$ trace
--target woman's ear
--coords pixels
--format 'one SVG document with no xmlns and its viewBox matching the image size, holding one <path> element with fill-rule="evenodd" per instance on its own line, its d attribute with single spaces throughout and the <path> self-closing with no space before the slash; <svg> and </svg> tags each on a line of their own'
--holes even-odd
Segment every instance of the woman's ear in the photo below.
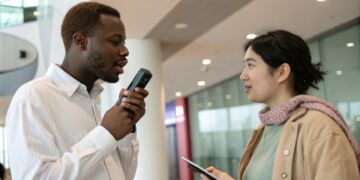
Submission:
<svg viewBox="0 0 360 180">
<path fill-rule="evenodd" d="M 72 40 L 76 47 L 78 47 L 83 50 L 86 50 L 87 48 L 87 42 L 88 44 L 87 40 L 86 36 L 85 36 L 81 33 L 77 33 L 79 32 L 75 33 L 74 32 L 73 38 Z"/>
<path fill-rule="evenodd" d="M 280 65 L 277 70 L 278 72 L 277 71 L 278 76 L 277 81 L 278 83 L 282 83 L 289 79 L 291 74 L 291 68 L 289 64 L 288 63 L 284 63 Z"/>
</svg>

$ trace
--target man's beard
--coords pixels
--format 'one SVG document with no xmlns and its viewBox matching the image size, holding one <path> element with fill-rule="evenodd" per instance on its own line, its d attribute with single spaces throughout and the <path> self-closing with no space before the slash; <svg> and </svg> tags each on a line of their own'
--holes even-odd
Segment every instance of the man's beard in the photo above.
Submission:
<svg viewBox="0 0 360 180">
<path fill-rule="evenodd" d="M 111 72 L 108 72 L 112 69 L 106 69 L 106 65 L 105 61 L 102 57 L 100 53 L 94 52 L 90 54 L 88 58 L 90 64 L 91 70 L 95 76 L 96 76 L 100 79 L 107 82 L 116 82 L 118 81 L 118 77 L 113 77 L 111 76 Z"/>
</svg>

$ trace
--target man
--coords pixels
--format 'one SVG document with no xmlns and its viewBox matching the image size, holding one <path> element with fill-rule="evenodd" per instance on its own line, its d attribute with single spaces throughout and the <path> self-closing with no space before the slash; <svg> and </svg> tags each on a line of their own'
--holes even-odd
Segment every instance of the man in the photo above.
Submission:
<svg viewBox="0 0 360 180">
<path fill-rule="evenodd" d="M 99 79 L 108 82 L 118 82 L 118 74 L 123 74 L 123 69 L 127 62 L 128 51 L 124 44 L 126 38 L 124 26 L 117 10 L 102 4 L 91 2 L 85 2 L 72 7 L 67 13 L 63 21 L 61 32 L 66 51 L 62 66 L 52 64 L 44 77 L 32 81 L 19 88 L 11 102 L 6 119 L 10 166 L 14 179 L 97 179 L 101 180 L 110 179 L 133 179 L 137 165 L 138 145 L 136 134 L 132 132 L 134 126 L 145 113 L 145 105 L 144 98 L 148 95 L 148 91 L 138 87 L 133 91 L 122 90 L 121 93 L 125 96 L 119 106 L 115 105 L 107 111 L 102 119 L 98 116 L 95 106 L 95 99 L 103 89 L 95 81 Z"/>
</svg>

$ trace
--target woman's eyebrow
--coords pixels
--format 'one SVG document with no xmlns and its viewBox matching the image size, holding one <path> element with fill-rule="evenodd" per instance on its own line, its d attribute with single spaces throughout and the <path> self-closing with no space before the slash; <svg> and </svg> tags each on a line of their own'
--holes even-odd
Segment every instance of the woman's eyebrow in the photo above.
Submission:
<svg viewBox="0 0 360 180">
<path fill-rule="evenodd" d="M 255 62 L 256 62 L 256 60 L 252 58 L 246 58 L 246 60 L 245 58 L 243 62 L 245 63 L 248 62 L 252 62 L 250 61 Z"/>
</svg>

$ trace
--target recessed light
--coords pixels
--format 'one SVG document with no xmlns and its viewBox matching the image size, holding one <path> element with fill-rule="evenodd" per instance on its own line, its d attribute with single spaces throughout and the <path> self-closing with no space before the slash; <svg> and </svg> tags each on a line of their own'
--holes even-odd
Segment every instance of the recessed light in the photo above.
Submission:
<svg viewBox="0 0 360 180">
<path fill-rule="evenodd" d="M 184 23 L 177 23 L 177 25 L 176 23 L 174 27 L 177 29 L 184 29 L 188 27 L 188 24 Z"/>
<path fill-rule="evenodd" d="M 175 95 L 177 97 L 181 97 L 182 95 L 182 93 L 180 92 L 176 92 Z"/>
<path fill-rule="evenodd" d="M 202 62 L 203 65 L 207 65 L 211 64 L 211 60 L 209 59 L 203 59 Z"/>
<path fill-rule="evenodd" d="M 350 42 L 345 45 L 348 47 L 354 47 L 356 45 L 352 42 Z"/>
<path fill-rule="evenodd" d="M 325 2 L 327 0 L 317 0 L 317 2 Z"/>
<path fill-rule="evenodd" d="M 199 86 L 205 86 L 206 82 L 204 81 L 198 81 L 197 84 Z"/>
<path fill-rule="evenodd" d="M 33 14 L 35 16 L 39 16 L 39 12 L 38 11 L 34 11 Z"/>
<path fill-rule="evenodd" d="M 344 73 L 340 70 L 337 70 L 336 73 L 336 75 L 342 75 Z"/>
<path fill-rule="evenodd" d="M 249 33 L 251 34 L 247 34 L 246 37 L 249 41 L 250 40 L 256 38 L 257 35 L 253 33 Z"/>
</svg>

